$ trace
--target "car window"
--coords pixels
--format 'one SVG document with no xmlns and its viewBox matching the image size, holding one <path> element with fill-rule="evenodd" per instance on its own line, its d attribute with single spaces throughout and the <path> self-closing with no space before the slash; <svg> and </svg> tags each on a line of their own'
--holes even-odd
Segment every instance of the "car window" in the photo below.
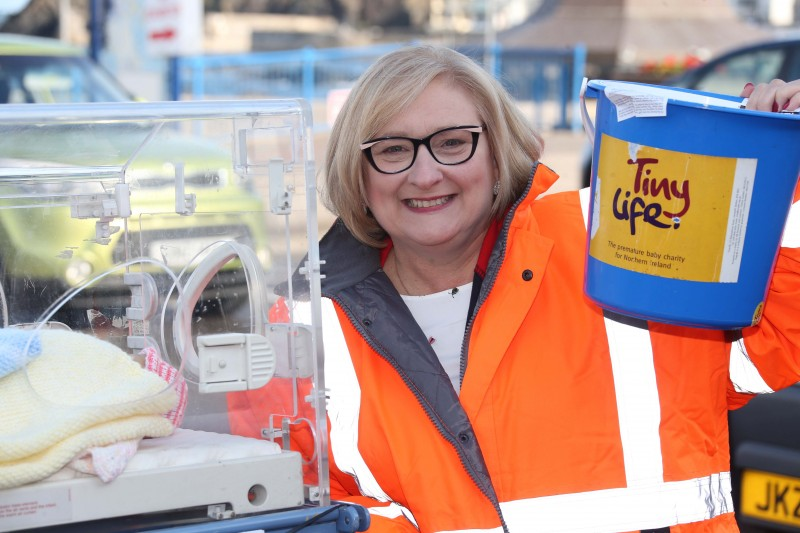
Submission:
<svg viewBox="0 0 800 533">
<path fill-rule="evenodd" d="M 70 103 L 124 101 L 132 98 L 119 86 L 99 67 L 86 58 L 66 56 L 0 56 L 0 103 Z"/>
<path fill-rule="evenodd" d="M 729 58 L 716 64 L 697 81 L 696 89 L 723 94 L 738 95 L 747 82 L 757 83 L 768 82 L 780 76 L 781 67 L 784 61 L 785 51 L 781 49 L 770 49 L 743 53 Z"/>
<path fill-rule="evenodd" d="M 785 80 L 793 80 L 800 79 L 800 46 L 795 45 L 791 49 L 791 51 L 788 55 L 788 60 L 784 77 Z"/>
</svg>

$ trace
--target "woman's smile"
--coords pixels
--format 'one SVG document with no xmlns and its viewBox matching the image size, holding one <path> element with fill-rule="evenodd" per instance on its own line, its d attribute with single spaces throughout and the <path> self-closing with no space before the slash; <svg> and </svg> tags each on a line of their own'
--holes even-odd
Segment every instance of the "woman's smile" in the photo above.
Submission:
<svg viewBox="0 0 800 533">
<path fill-rule="evenodd" d="M 424 209 L 442 206 L 450 202 L 456 195 L 448 195 L 430 199 L 418 199 L 412 198 L 404 200 L 403 201 L 407 206 L 413 209 Z"/>
</svg>

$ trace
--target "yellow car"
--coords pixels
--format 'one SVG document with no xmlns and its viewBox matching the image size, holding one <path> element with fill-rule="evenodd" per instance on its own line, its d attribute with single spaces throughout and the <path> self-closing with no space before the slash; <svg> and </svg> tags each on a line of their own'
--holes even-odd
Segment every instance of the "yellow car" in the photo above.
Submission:
<svg viewBox="0 0 800 533">
<path fill-rule="evenodd" d="M 178 274 L 196 254 L 215 241 L 232 240 L 251 246 L 266 267 L 270 255 L 264 243 L 263 200 L 252 184 L 234 172 L 230 148 L 224 145 L 229 132 L 194 132 L 178 126 L 119 121 L 86 126 L 7 122 L 0 126 L 0 273 L 4 298 L 2 302 L 25 302 L 25 306 L 7 305 L 6 324 L 33 321 L 61 294 L 131 258 L 146 257 L 161 261 Z M 132 97 L 80 49 L 55 40 L 0 34 L 0 100 L 10 104 L 50 104 L 131 101 Z M 242 274 L 234 263 L 219 274 L 225 278 L 209 293 L 212 307 L 247 296 Z M 131 293 L 117 298 L 121 283 L 113 279 L 81 293 L 82 301 L 74 307 L 80 315 L 103 298 L 103 305 L 124 306 Z M 127 218 L 103 211 L 113 198 L 121 175 L 130 194 L 131 215 Z M 176 197 L 176 176 L 180 176 L 181 196 Z M 82 316 L 66 316 L 65 321 L 84 320 Z M 196 205 L 180 205 L 185 197 Z"/>
<path fill-rule="evenodd" d="M 54 39 L 12 34 L 0 33 L 0 103 L 64 103 L 126 101 L 133 99 L 132 95 L 124 88 L 106 71 L 87 56 L 83 48 Z"/>
</svg>

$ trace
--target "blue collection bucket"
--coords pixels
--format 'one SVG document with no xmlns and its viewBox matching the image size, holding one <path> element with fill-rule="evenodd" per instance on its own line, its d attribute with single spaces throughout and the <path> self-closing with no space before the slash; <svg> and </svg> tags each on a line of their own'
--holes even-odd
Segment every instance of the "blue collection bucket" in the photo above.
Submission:
<svg viewBox="0 0 800 533">
<path fill-rule="evenodd" d="M 593 155 L 584 292 L 604 309 L 642 319 L 701 328 L 731 329 L 754 325 L 760 320 L 769 284 L 800 171 L 800 115 L 792 113 L 769 113 L 742 109 L 742 99 L 724 95 L 628 82 L 596 80 L 585 82 L 581 93 L 584 125 L 593 146 Z M 596 98 L 595 122 L 587 114 L 585 98 Z"/>
</svg>

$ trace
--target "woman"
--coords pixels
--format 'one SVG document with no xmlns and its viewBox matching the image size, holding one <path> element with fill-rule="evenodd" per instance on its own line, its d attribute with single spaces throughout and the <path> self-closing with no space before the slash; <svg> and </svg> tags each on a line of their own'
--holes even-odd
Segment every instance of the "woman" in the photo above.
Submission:
<svg viewBox="0 0 800 533">
<path fill-rule="evenodd" d="M 325 368 L 329 400 L 332 499 L 354 501 L 370 508 L 373 531 L 736 531 L 730 490 L 727 409 L 741 406 L 756 392 L 776 390 L 800 380 L 800 249 L 782 248 L 761 325 L 735 332 L 699 330 L 614 316 L 591 303 L 582 292 L 586 229 L 584 217 L 586 194 L 571 192 L 542 196 L 558 177 L 539 161 L 543 143 L 499 84 L 471 60 L 444 47 L 416 46 L 391 53 L 376 62 L 357 83 L 334 125 L 326 158 L 326 202 L 340 219 L 322 241 Z M 744 89 L 751 108 L 800 107 L 800 85 L 777 83 Z M 733 359 L 761 389 L 746 393 L 729 379 L 728 365 Z"/>
<path fill-rule="evenodd" d="M 744 404 L 756 392 L 774 391 L 800 380 L 800 249 L 782 248 L 762 323 L 738 332 L 699 330 L 615 316 L 593 305 L 582 293 L 585 229 L 581 195 L 577 192 L 541 196 L 558 177 L 539 162 L 543 143 L 499 84 L 469 59 L 446 48 L 418 46 L 388 54 L 371 67 L 354 88 L 333 129 L 326 159 L 326 205 L 342 219 L 321 242 L 321 256 L 327 260 L 323 288 L 329 320 L 323 325 L 328 386 L 333 498 L 355 501 L 371 509 L 374 531 L 636 531 L 736 531 L 730 492 L 727 410 Z M 744 88 L 749 107 L 764 110 L 800 107 L 800 86 L 776 81 L 766 86 Z M 738 388 L 729 378 L 729 360 L 742 364 L 749 381 L 763 384 L 760 390 Z"/>
</svg>

